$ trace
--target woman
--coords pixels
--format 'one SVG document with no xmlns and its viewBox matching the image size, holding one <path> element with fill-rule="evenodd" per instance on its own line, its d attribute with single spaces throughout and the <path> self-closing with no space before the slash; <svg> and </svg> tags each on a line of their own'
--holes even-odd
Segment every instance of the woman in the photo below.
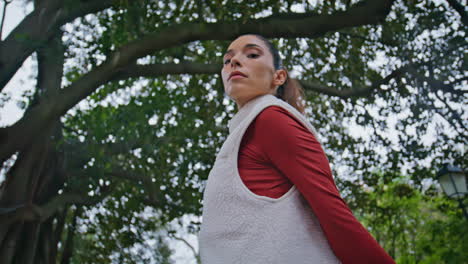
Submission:
<svg viewBox="0 0 468 264">
<path fill-rule="evenodd" d="M 279 53 L 269 41 L 260 35 L 247 34 L 239 37 L 231 43 L 224 57 L 222 77 L 226 94 L 237 103 L 238 111 L 229 122 L 229 135 L 218 154 L 214 166 L 210 172 L 204 194 L 202 224 L 199 236 L 200 255 L 203 264 L 234 263 L 248 264 L 257 263 L 395 263 L 392 259 L 357 220 L 340 196 L 333 180 L 329 164 L 312 126 L 305 118 L 300 96 L 302 91 L 297 83 L 288 78 L 288 72 L 282 68 Z"/>
</svg>

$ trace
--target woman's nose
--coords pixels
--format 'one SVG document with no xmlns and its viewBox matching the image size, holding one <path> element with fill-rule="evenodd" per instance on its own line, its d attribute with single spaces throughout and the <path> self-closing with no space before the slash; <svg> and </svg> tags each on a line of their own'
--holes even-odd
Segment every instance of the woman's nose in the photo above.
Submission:
<svg viewBox="0 0 468 264">
<path fill-rule="evenodd" d="M 231 59 L 231 67 L 238 66 L 240 66 L 240 62 L 237 58 L 237 56 L 233 56 Z"/>
</svg>

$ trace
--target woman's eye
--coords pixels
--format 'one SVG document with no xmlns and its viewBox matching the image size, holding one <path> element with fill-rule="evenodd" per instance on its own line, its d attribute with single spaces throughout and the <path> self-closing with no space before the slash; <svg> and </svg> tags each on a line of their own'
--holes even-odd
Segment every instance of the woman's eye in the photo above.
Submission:
<svg viewBox="0 0 468 264">
<path fill-rule="evenodd" d="M 230 59 L 228 59 L 224 61 L 224 64 L 226 64 L 230 62 Z"/>
<path fill-rule="evenodd" d="M 258 54 L 252 53 L 253 54 L 249 54 L 248 57 L 252 57 L 255 58 L 259 56 Z"/>
</svg>

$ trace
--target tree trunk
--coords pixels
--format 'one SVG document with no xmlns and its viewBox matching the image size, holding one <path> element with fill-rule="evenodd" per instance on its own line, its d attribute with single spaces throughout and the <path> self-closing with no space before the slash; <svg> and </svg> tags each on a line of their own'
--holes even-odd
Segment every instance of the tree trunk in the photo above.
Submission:
<svg viewBox="0 0 468 264">
<path fill-rule="evenodd" d="M 19 263 L 23 264 L 38 263 L 50 264 L 56 262 L 57 245 L 60 239 L 66 215 L 54 214 L 46 220 L 39 216 L 30 221 L 25 222 L 19 211 L 45 204 L 58 194 L 58 190 L 63 188 L 65 165 L 64 154 L 57 149 L 57 144 L 61 138 L 61 122 L 56 122 L 41 133 L 41 137 L 25 148 L 19 153 L 16 162 L 6 175 L 5 181 L 0 188 L 0 208 L 5 208 L 3 218 L 0 214 L 0 263 Z M 50 40 L 44 48 L 38 51 L 38 82 L 35 96 L 28 109 L 39 103 L 45 98 L 54 94 L 60 90 L 63 71 L 64 49 L 61 40 L 61 33 L 58 36 Z M 52 222 L 55 218 L 57 223 L 54 231 Z M 15 218 L 11 219 L 11 215 L 15 215 Z"/>
<path fill-rule="evenodd" d="M 74 238 L 76 227 L 77 218 L 81 215 L 82 211 L 82 207 L 79 207 L 75 210 L 72 221 L 68 228 L 66 241 L 62 255 L 61 264 L 69 264 L 72 256 L 74 245 Z"/>
<path fill-rule="evenodd" d="M 58 251 L 58 243 L 60 242 L 65 224 L 66 216 L 67 216 L 68 208 L 65 208 L 61 213 L 57 214 L 57 224 L 56 224 L 52 234 L 53 236 L 52 238 L 46 237 L 45 236 L 45 240 L 50 240 L 51 242 L 51 247 L 50 251 L 45 251 L 46 254 L 44 263 L 49 264 L 55 264 L 56 262 L 57 255 Z"/>
</svg>

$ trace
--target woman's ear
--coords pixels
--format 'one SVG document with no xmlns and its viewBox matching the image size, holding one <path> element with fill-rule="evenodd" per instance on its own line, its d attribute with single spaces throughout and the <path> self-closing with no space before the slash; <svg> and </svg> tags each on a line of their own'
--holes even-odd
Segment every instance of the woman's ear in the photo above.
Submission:
<svg viewBox="0 0 468 264">
<path fill-rule="evenodd" d="M 280 70 L 276 70 L 275 75 L 274 73 L 273 83 L 274 87 L 279 86 L 285 83 L 288 75 L 288 72 L 284 69 L 278 69 Z"/>
</svg>

